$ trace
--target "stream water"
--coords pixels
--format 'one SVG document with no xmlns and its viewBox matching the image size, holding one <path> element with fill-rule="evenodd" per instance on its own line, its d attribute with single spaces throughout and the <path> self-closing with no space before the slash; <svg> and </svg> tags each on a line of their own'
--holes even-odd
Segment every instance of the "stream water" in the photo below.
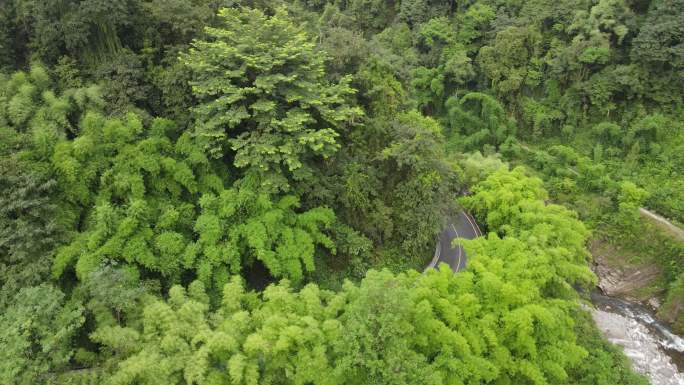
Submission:
<svg viewBox="0 0 684 385">
<path fill-rule="evenodd" d="M 652 385 L 684 385 L 684 339 L 676 335 L 666 326 L 656 320 L 647 308 L 640 305 L 603 295 L 596 292 L 591 294 L 591 299 L 596 308 L 591 311 L 596 324 L 610 342 L 622 346 L 626 355 L 630 358 L 636 371 L 647 376 Z"/>
</svg>

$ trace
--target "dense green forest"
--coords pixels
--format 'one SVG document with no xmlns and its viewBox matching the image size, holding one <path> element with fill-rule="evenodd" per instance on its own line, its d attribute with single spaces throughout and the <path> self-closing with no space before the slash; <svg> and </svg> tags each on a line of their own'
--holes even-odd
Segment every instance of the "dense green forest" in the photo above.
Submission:
<svg viewBox="0 0 684 385">
<path fill-rule="evenodd" d="M 684 332 L 684 243 L 638 215 L 640 206 L 684 224 L 684 0 L 116 0 L 6 0 L 0 4 L 0 353 L 0 384 L 351 384 L 644 385 L 647 379 L 633 373 L 623 353 L 600 337 L 576 289 L 592 289 L 597 280 L 591 270 L 590 242 L 638 253 L 641 262 L 657 265 L 662 275 L 651 289 L 665 299 L 659 315 Z M 488 235 L 465 242 L 469 267 L 455 274 L 446 267 L 421 273 L 448 218 L 463 207 L 473 214 Z"/>
</svg>

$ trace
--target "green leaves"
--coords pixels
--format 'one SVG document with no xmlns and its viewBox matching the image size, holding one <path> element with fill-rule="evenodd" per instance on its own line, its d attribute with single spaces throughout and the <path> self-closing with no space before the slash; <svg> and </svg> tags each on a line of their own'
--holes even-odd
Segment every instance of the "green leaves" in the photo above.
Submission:
<svg viewBox="0 0 684 385">
<path fill-rule="evenodd" d="M 114 384 L 154 383 L 159 381 L 175 384 L 254 384 L 271 383 L 294 384 L 448 384 L 516 383 L 541 385 L 574 383 L 577 370 L 584 370 L 587 351 L 576 341 L 574 316 L 580 310 L 571 283 L 589 283 L 593 278 L 584 261 L 587 231 L 568 209 L 542 203 L 546 195 L 539 180 L 526 177 L 521 168 L 510 171 L 500 169 L 481 182 L 463 202 L 482 215 L 487 213 L 487 224 L 506 233 L 503 239 L 495 233 L 466 243 L 469 254 L 469 268 L 455 275 L 447 267 L 422 274 L 413 271 L 396 275 L 371 270 L 358 285 L 346 281 L 338 292 L 323 291 L 312 283 L 295 292 L 287 280 L 270 286 L 258 294 L 245 291 L 240 277 L 227 278 L 219 308 L 210 310 L 202 283 L 192 283 L 187 291 L 178 286 L 172 288 L 167 299 L 146 306 L 142 330 L 121 332 L 121 340 L 99 337 L 100 342 L 113 349 L 140 334 L 142 343 L 119 364 L 110 380 Z M 209 241 L 221 245 L 221 220 L 259 209 L 258 224 L 249 230 L 248 244 L 260 243 L 259 234 L 285 218 L 282 213 L 297 204 L 297 200 L 287 196 L 275 204 L 251 194 L 245 185 L 239 190 L 201 198 L 203 213 L 196 226 L 204 234 L 200 241 L 207 251 Z M 240 197 L 252 198 L 237 208 Z M 300 215 L 315 218 L 319 215 L 308 212 Z M 305 228 L 309 221 L 296 221 Z"/>
<path fill-rule="evenodd" d="M 64 239 L 66 225 L 61 217 L 60 209 L 50 197 L 57 192 L 55 180 L 47 178 L 46 173 L 28 171 L 28 164 L 12 158 L 0 158 L 0 189 L 4 192 L 0 197 L 0 283 L 0 310 L 10 304 L 10 299 L 20 288 L 40 284 L 49 273 L 49 259 L 56 246 Z"/>
<path fill-rule="evenodd" d="M 446 269 L 421 275 L 416 272 L 394 275 L 386 271 L 370 271 L 358 286 L 347 282 L 338 293 L 319 290 L 314 284 L 293 292 L 287 281 L 267 287 L 261 294 L 246 293 L 239 278 L 235 277 L 225 286 L 222 304 L 216 311 L 207 311 L 200 285 L 193 284 L 187 292 L 179 287 L 171 288 L 169 301 L 159 301 L 146 307 L 141 343 L 138 350 L 121 363 L 112 377 L 112 384 L 152 383 L 156 380 L 176 384 L 205 384 L 222 383 L 245 384 L 279 383 L 284 384 L 363 384 L 367 383 L 416 384 L 478 384 L 492 382 L 531 384 L 568 383 L 567 370 L 577 366 L 586 353 L 576 342 L 570 312 L 577 307 L 569 301 L 547 299 L 504 269 L 496 268 L 508 258 L 524 258 L 524 254 L 478 254 L 474 268 L 457 275 Z M 506 251 L 490 238 L 492 250 Z"/>
<path fill-rule="evenodd" d="M 493 45 L 482 47 L 479 53 L 479 61 L 484 74 L 491 80 L 492 87 L 501 95 L 506 96 L 512 94 L 517 94 L 533 74 L 532 60 L 537 54 L 539 48 L 540 34 L 532 28 L 526 27 L 510 27 L 496 34 Z"/>
<path fill-rule="evenodd" d="M 331 226 L 335 218 L 333 211 L 326 208 L 316 208 L 300 213 L 294 211 L 300 204 L 295 196 L 284 196 L 274 203 L 269 195 L 257 192 L 246 183 L 242 186 L 223 191 L 220 195 L 206 194 L 200 199 L 201 211 L 193 228 L 199 237 L 197 243 L 188 245 L 188 249 L 201 255 L 193 255 L 193 263 L 200 266 L 200 279 L 209 284 L 212 275 L 218 279 L 227 279 L 228 275 L 238 273 L 244 263 L 251 264 L 253 259 L 261 261 L 275 278 L 286 277 L 299 282 L 305 273 L 313 271 L 314 267 L 313 255 L 317 245 L 322 245 L 334 253 L 335 247 L 332 241 L 323 231 Z M 217 281 L 215 286 L 219 287 L 226 281 Z"/>
<path fill-rule="evenodd" d="M 245 179 L 231 188 L 225 188 L 217 166 L 203 155 L 190 141 L 188 133 L 178 133 L 171 122 L 157 118 L 146 128 L 135 115 L 129 115 L 126 120 L 108 119 L 92 114 L 84 119 L 79 137 L 72 141 L 64 141 L 57 145 L 53 159 L 63 189 L 67 192 L 67 198 L 80 207 L 88 220 L 73 241 L 58 251 L 53 268 L 53 276 L 60 277 L 73 266 L 79 279 L 84 280 L 100 266 L 112 263 L 124 263 L 139 270 L 141 274 L 153 274 L 170 283 L 176 283 L 184 273 L 190 271 L 210 289 L 218 289 L 226 283 L 229 275 L 239 273 L 244 265 L 252 265 L 255 260 L 262 261 L 273 277 L 286 277 L 299 281 L 314 268 L 313 256 L 317 246 L 321 245 L 334 252 L 334 243 L 323 231 L 330 228 L 335 218 L 331 209 L 315 208 L 298 213 L 299 201 L 295 196 L 274 197 L 265 192 L 258 192 L 256 179 Z"/>
<path fill-rule="evenodd" d="M 62 94 L 58 94 L 51 87 L 51 82 L 46 69 L 38 64 L 33 64 L 29 73 L 18 72 L 7 78 L 0 76 L 0 130 L 11 129 L 21 140 L 17 149 L 27 151 L 27 156 L 43 161 L 47 159 L 55 143 L 68 134 L 73 134 L 76 130 L 75 123 L 88 110 L 97 111 L 104 107 L 99 88 L 95 86 L 62 90 Z M 0 147 L 1 152 L 9 150 Z"/>
<path fill-rule="evenodd" d="M 76 263 L 77 274 L 83 279 L 100 264 L 115 260 L 121 260 L 136 264 L 166 276 L 174 276 L 180 273 L 179 255 L 191 234 L 188 228 L 194 215 L 194 204 L 191 199 L 201 190 L 205 191 L 211 188 L 202 184 L 198 176 L 206 172 L 209 165 L 206 158 L 186 158 L 169 138 L 174 129 L 170 122 L 157 119 L 146 129 L 135 115 L 129 115 L 126 120 L 108 120 L 96 115 L 89 115 L 83 122 L 81 135 L 73 141 L 65 141 L 57 145 L 53 161 L 68 199 L 81 206 L 90 218 L 83 230 L 70 245 L 65 247 L 58 253 L 53 272 L 58 277 L 71 263 Z M 160 258 L 159 252 L 171 258 Z M 88 210 L 93 203 L 93 211 Z"/>
<path fill-rule="evenodd" d="M 465 136 L 464 144 L 467 149 L 479 148 L 485 145 L 492 145 L 497 148 L 515 133 L 515 122 L 508 117 L 501 103 L 491 96 L 481 92 L 469 92 L 459 99 L 455 96 L 449 98 L 445 104 L 447 109 L 447 117 L 450 128 Z"/>
<path fill-rule="evenodd" d="M 584 261 L 587 231 L 568 209 L 542 203 L 546 195 L 539 180 L 527 178 L 520 167 L 511 172 L 500 168 L 478 185 L 464 203 L 481 215 L 487 214 L 487 225 L 506 234 L 505 239 L 495 235 L 467 242 L 470 267 L 456 275 L 446 268 L 421 275 L 416 272 L 398 274 L 370 271 L 358 286 L 347 282 L 338 293 L 322 291 L 312 284 L 294 293 L 286 280 L 266 288 L 259 296 L 245 292 L 239 279 L 234 277 L 225 287 L 220 308 L 208 313 L 200 286 L 190 285 L 190 298 L 180 286 L 171 289 L 169 301 L 147 306 L 143 334 L 146 339 L 140 350 L 121 363 L 113 378 L 118 384 L 147 383 L 158 377 L 178 384 L 228 382 L 239 384 L 268 383 L 362 384 L 367 382 L 400 384 L 483 383 L 493 382 L 531 384 L 571 383 L 570 374 L 588 354 L 575 340 L 573 313 L 579 311 L 571 283 L 588 283 L 593 278 Z M 200 242 L 217 241 L 219 219 L 245 211 L 229 204 L 247 192 L 242 190 L 218 197 L 206 195 L 202 198 L 203 216 L 198 225 L 206 236 Z M 273 217 L 283 220 L 279 213 L 297 203 L 295 198 L 283 198 L 276 206 L 258 197 L 253 204 L 263 210 L 261 225 Z M 248 234 L 256 235 L 268 228 L 255 225 Z M 258 244 L 258 237 L 247 241 Z"/>
<path fill-rule="evenodd" d="M 586 190 L 611 193 L 621 222 L 634 221 L 637 206 L 654 203 L 671 215 L 681 212 L 679 123 L 681 52 L 678 1 L 627 2 L 623 0 L 502 2 L 414 0 L 242 2 L 215 14 L 221 3 L 214 0 L 62 0 L 58 1 L 10 0 L 0 5 L 0 66 L 21 67 L 38 57 L 50 65 L 0 77 L 0 296 L 1 383 L 222 384 L 534 384 L 623 383 L 622 366 L 606 369 L 616 358 L 576 329 L 579 310 L 573 285 L 591 284 L 594 278 L 586 266 L 588 231 L 573 212 L 551 203 L 541 181 L 518 169 L 511 171 L 491 153 L 499 149 L 509 155 L 527 148 L 514 142 L 529 132 L 549 148 L 526 158 L 552 176 L 552 196 Z M 370 266 L 420 266 L 460 194 L 462 174 L 475 185 L 464 202 L 490 230 L 488 237 L 468 242 L 468 268 L 455 276 L 446 268 L 424 274 L 368 271 Z M 633 179 L 654 181 L 650 197 L 633 183 L 616 184 L 604 174 L 610 168 Z M 449 147 L 483 152 L 466 158 L 463 172 L 445 151 L 444 134 L 451 135 Z M 288 279 L 257 293 L 246 290 L 271 278 Z M 680 277 L 663 311 L 675 315 Z M 45 283 L 49 269 L 62 291 Z M 682 276 L 673 258 L 667 275 Z M 315 280 L 338 291 L 326 291 L 306 281 Z M 360 283 L 338 282 L 350 272 Z M 333 49 L 331 66 L 324 49 Z M 588 196 L 585 213 L 595 207 Z"/>
<path fill-rule="evenodd" d="M 309 178 L 308 161 L 319 157 L 328 158 L 339 149 L 336 130 L 351 122 L 355 116 L 361 115 L 361 110 L 348 105 L 346 99 L 355 92 L 350 86 L 351 78 L 345 75 L 338 84 L 329 84 L 324 77 L 324 55 L 314 49 L 314 45 L 302 30 L 294 25 L 282 8 L 271 18 L 258 10 L 225 8 L 219 14 L 223 24 L 221 28 L 207 28 L 206 32 L 210 39 L 206 41 L 196 40 L 188 53 L 182 56 L 183 61 L 193 73 L 192 88 L 200 103 L 194 110 L 197 117 L 197 134 L 213 157 L 234 156 L 234 166 L 262 175 L 265 183 L 270 183 L 277 189 L 288 189 L 289 181 Z"/>
<path fill-rule="evenodd" d="M 418 106 L 430 112 L 441 112 L 445 97 L 456 88 L 458 89 L 474 77 L 475 73 L 466 48 L 462 42 L 457 39 L 456 30 L 450 20 L 445 17 L 431 19 L 423 24 L 417 32 L 418 46 L 429 52 L 423 59 L 423 66 L 418 67 L 413 70 L 411 85 L 414 91 Z"/>
<path fill-rule="evenodd" d="M 518 265 L 511 256 L 506 261 L 521 270 L 507 273 L 531 279 L 526 285 L 544 291 L 549 295 L 565 297 L 574 295 L 574 289 L 569 285 L 591 283 L 596 279 L 586 265 L 587 252 L 585 244 L 589 233 L 585 226 L 577 219 L 577 215 L 562 206 L 544 203 L 548 193 L 543 189 L 541 180 L 526 176 L 523 168 L 519 167 L 511 171 L 504 169 L 495 172 L 473 189 L 473 195 L 461 199 L 462 203 L 480 218 L 486 219 L 486 223 L 490 230 L 506 237 L 500 242 L 514 244 L 521 239 L 525 257 Z M 476 246 L 479 241 L 473 242 Z"/>
<path fill-rule="evenodd" d="M 54 380 L 56 372 L 65 368 L 74 353 L 70 341 L 85 320 L 82 314 L 83 308 L 73 303 L 65 303 L 64 294 L 51 285 L 42 284 L 38 286 L 21 289 L 14 297 L 11 305 L 0 316 L 0 341 L 3 347 L 0 357 L 0 381 L 9 385 L 27 385 L 39 382 L 48 383 Z"/>
<path fill-rule="evenodd" d="M 297 293 L 293 293 L 286 282 L 270 287 L 263 292 L 263 301 L 248 300 L 251 295 L 244 293 L 241 281 L 235 276 L 225 287 L 223 304 L 216 314 L 209 315 L 203 298 L 201 285 L 193 284 L 187 292 L 180 287 L 171 288 L 169 302 L 159 301 L 146 308 L 142 343 L 136 353 L 120 364 L 110 383 L 115 384 L 143 383 L 198 384 L 230 383 L 235 384 L 255 384 L 279 382 L 338 384 L 334 377 L 326 376 L 331 370 L 325 343 L 340 338 L 339 322 L 333 320 L 336 296 L 309 285 Z"/>
<path fill-rule="evenodd" d="M 639 224 L 639 209 L 648 195 L 647 191 L 628 181 L 622 181 L 619 186 L 619 192 L 617 197 L 618 215 L 617 219 L 621 225 L 625 226 L 625 228 L 636 228 Z"/>
<path fill-rule="evenodd" d="M 677 20 L 681 19 L 683 6 L 681 0 L 675 1 L 654 1 L 638 34 L 635 38 L 631 53 L 633 57 L 651 65 L 655 64 L 662 68 L 671 68 L 675 71 L 680 70 L 684 64 L 684 48 L 681 43 L 684 32 Z"/>
</svg>

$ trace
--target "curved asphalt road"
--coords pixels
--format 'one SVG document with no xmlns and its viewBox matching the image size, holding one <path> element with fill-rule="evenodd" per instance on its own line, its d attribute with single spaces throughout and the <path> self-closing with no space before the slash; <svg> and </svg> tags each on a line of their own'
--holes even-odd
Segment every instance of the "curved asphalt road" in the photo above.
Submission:
<svg viewBox="0 0 684 385">
<path fill-rule="evenodd" d="M 434 257 L 426 269 L 433 268 L 442 263 L 447 263 L 455 273 L 465 268 L 467 260 L 465 251 L 461 245 L 452 246 L 453 241 L 458 238 L 467 239 L 473 239 L 482 235 L 481 231 L 475 222 L 474 218 L 464 211 L 460 211 L 457 216 L 451 219 L 446 227 L 440 235 L 437 243 Z"/>
</svg>

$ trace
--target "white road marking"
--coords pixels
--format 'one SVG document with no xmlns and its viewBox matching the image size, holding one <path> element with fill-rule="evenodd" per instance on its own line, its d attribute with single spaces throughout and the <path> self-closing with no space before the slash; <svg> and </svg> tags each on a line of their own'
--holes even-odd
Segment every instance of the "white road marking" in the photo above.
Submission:
<svg viewBox="0 0 684 385">
<path fill-rule="evenodd" d="M 462 248 L 459 244 L 458 249 L 458 260 L 456 268 L 456 271 L 457 273 L 460 269 L 461 260 L 462 256 Z M 460 237 L 455 227 L 452 222 L 452 224 L 450 224 L 451 228 L 453 229 L 456 234 L 456 239 Z"/>
<path fill-rule="evenodd" d="M 441 255 L 441 240 L 438 240 L 434 256 L 432 260 L 428 266 L 424 271 L 424 274 L 428 269 L 432 268 L 436 268 L 435 267 Z"/>
<path fill-rule="evenodd" d="M 441 239 L 438 238 L 435 254 L 432 260 L 425 270 L 426 271 L 431 268 L 435 268 L 438 262 L 441 257 Z M 480 231 L 479 227 L 470 216 L 467 212 L 463 211 L 460 213 L 465 216 L 469 224 L 475 233 L 475 237 L 483 236 L 481 231 Z M 458 259 L 456 268 L 455 272 L 460 271 L 460 266 L 463 258 L 464 250 L 462 246 L 458 244 Z M 451 223 L 449 224 L 456 235 L 456 239 L 461 238 L 454 224 Z"/>
<path fill-rule="evenodd" d="M 478 236 L 482 236 L 482 234 L 480 230 L 479 231 L 479 226 L 473 223 L 474 222 L 470 219 L 470 215 L 468 213 L 464 212 L 463 212 L 466 218 L 473 229 L 477 237 Z"/>
</svg>

